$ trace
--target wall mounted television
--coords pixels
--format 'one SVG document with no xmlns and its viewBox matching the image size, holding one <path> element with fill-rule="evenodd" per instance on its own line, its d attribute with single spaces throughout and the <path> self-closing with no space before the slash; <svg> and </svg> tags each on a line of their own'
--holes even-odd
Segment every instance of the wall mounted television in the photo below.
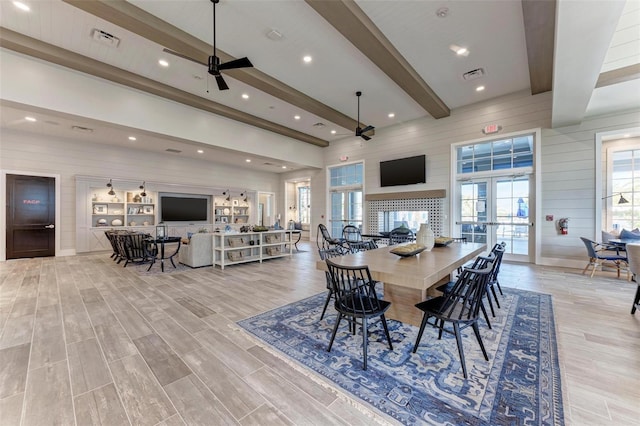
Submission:
<svg viewBox="0 0 640 426">
<path fill-rule="evenodd" d="M 380 162 L 380 185 L 383 187 L 426 183 L 426 156 L 424 155 L 410 157 Z"/>
<path fill-rule="evenodd" d="M 210 200 L 210 196 L 196 196 L 164 195 L 160 194 L 160 220 L 163 222 L 209 222 Z"/>
</svg>

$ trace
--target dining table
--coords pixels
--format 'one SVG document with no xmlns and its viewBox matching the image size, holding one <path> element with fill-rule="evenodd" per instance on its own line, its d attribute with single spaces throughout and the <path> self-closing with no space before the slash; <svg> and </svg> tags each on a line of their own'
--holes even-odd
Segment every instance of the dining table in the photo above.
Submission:
<svg viewBox="0 0 640 426">
<path fill-rule="evenodd" d="M 446 246 L 436 247 L 429 251 L 425 251 L 409 257 L 401 257 L 391 252 L 397 245 L 368 250 L 337 257 L 331 258 L 331 262 L 344 266 L 368 266 L 370 272 L 373 279 L 383 283 L 383 299 L 392 302 L 385 315 L 388 318 L 419 326 L 422 318 L 422 312 L 415 308 L 415 304 L 425 300 L 428 295 L 435 296 L 439 293 L 434 289 L 441 284 L 449 281 L 453 272 L 486 250 L 486 244 L 476 243 L 454 242 Z M 320 260 L 316 262 L 316 269 L 327 271 L 326 261 Z"/>
</svg>

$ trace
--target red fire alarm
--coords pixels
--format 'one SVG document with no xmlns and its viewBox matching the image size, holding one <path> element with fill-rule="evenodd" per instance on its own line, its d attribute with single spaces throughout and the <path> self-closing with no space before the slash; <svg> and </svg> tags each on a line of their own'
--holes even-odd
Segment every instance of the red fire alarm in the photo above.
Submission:
<svg viewBox="0 0 640 426">
<path fill-rule="evenodd" d="M 491 134 L 499 132 L 502 128 L 502 127 L 496 124 L 492 124 L 485 126 L 482 130 L 482 132 L 485 134 Z"/>
</svg>

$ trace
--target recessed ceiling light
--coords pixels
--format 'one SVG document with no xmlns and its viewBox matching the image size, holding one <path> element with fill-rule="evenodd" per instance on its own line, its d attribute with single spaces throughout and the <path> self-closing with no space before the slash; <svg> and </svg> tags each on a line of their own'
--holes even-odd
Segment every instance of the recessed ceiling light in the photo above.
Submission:
<svg viewBox="0 0 640 426">
<path fill-rule="evenodd" d="M 18 1 L 13 1 L 14 6 L 24 11 L 30 11 L 30 7 L 26 4 L 22 2 Z"/>
<path fill-rule="evenodd" d="M 243 99 L 249 99 L 249 95 L 245 93 L 241 95 Z"/>
<path fill-rule="evenodd" d="M 335 130 L 331 130 L 331 134 L 335 134 L 338 132 Z"/>
<path fill-rule="evenodd" d="M 459 56 L 465 56 L 465 57 L 469 55 L 469 50 L 465 47 L 463 47 L 453 44 L 449 46 L 450 50 L 451 50 Z"/>
<path fill-rule="evenodd" d="M 131 141 L 136 141 L 137 139 L 137 138 L 133 136 L 129 136 L 128 139 Z"/>
<path fill-rule="evenodd" d="M 169 66 L 169 62 L 163 59 L 161 59 L 158 61 L 159 65 L 160 65 L 164 67 L 168 67 Z"/>
<path fill-rule="evenodd" d="M 244 160 L 248 163 L 249 163 L 253 160 L 249 159 Z"/>
<path fill-rule="evenodd" d="M 299 115 L 295 115 L 294 118 L 296 120 L 300 120 L 301 117 Z"/>
<path fill-rule="evenodd" d="M 287 169 L 287 167 L 288 166 L 284 165 L 283 164 L 282 169 Z"/>
<path fill-rule="evenodd" d="M 205 152 L 201 149 L 199 149 L 198 148 L 197 153 L 201 154 Z"/>
<path fill-rule="evenodd" d="M 388 116 L 389 118 L 393 118 L 395 117 L 395 113 L 389 113 Z"/>
<path fill-rule="evenodd" d="M 477 86 L 475 90 L 479 92 L 485 90 L 485 86 Z"/>
<path fill-rule="evenodd" d="M 26 116 L 25 119 L 27 121 L 31 122 L 35 122 L 37 121 L 36 118 L 30 116 Z"/>
<path fill-rule="evenodd" d="M 628 138 L 631 137 L 631 134 L 624 134 L 623 136 L 624 138 Z"/>
<path fill-rule="evenodd" d="M 311 63 L 312 61 L 312 57 L 308 55 L 307 55 L 303 57 L 303 61 L 306 63 Z"/>
</svg>

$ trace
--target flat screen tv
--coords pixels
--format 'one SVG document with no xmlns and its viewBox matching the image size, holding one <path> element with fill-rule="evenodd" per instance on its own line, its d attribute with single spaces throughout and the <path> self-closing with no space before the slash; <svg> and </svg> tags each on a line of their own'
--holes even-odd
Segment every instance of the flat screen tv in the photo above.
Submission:
<svg viewBox="0 0 640 426">
<path fill-rule="evenodd" d="M 380 183 L 381 187 L 426 183 L 426 155 L 420 155 L 411 157 L 385 161 L 380 161 Z"/>
<path fill-rule="evenodd" d="M 203 221 L 207 221 L 209 208 L 208 203 L 208 198 L 196 197 L 188 197 L 160 196 L 160 216 L 161 221 L 166 222 L 186 221 L 190 222 Z"/>
</svg>

